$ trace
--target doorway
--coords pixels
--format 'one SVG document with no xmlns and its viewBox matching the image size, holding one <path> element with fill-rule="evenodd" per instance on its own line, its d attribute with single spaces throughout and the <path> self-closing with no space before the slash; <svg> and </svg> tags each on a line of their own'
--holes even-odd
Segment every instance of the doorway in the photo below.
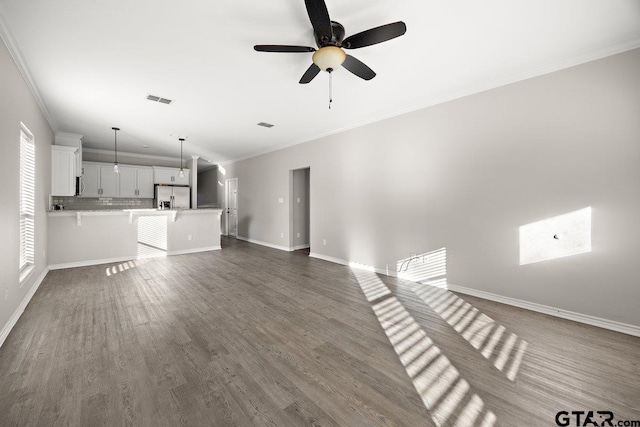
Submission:
<svg viewBox="0 0 640 427">
<path fill-rule="evenodd" d="M 290 213 L 289 236 L 290 236 L 289 247 L 292 250 L 310 250 L 310 168 L 303 168 L 290 171 Z"/>
<path fill-rule="evenodd" d="M 226 179 L 226 235 L 228 236 L 237 237 L 238 229 L 238 221 L 237 198 L 238 186 L 237 177 L 232 179 Z"/>
</svg>

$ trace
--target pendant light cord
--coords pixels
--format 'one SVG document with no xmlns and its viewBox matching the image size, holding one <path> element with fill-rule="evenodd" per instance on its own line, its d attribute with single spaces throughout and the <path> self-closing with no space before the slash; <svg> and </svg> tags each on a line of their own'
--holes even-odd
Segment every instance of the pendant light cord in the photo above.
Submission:
<svg viewBox="0 0 640 427">
<path fill-rule="evenodd" d="M 117 130 L 114 130 L 114 136 L 115 154 L 115 164 L 117 164 L 118 163 L 117 158 Z"/>
</svg>

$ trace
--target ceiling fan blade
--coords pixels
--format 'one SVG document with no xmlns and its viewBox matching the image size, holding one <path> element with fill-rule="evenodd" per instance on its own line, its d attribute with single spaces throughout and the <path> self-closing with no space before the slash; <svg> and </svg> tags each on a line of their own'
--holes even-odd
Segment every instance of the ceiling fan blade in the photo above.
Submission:
<svg viewBox="0 0 640 427">
<path fill-rule="evenodd" d="M 316 49 L 312 47 L 300 46 L 278 45 L 255 45 L 254 48 L 256 51 L 263 52 L 275 52 L 286 53 L 309 52 L 314 52 Z"/>
<path fill-rule="evenodd" d="M 406 24 L 401 21 L 377 27 L 358 33 L 347 38 L 342 43 L 342 47 L 348 49 L 354 49 L 372 45 L 387 41 L 405 34 L 406 30 Z"/>
<path fill-rule="evenodd" d="M 370 80 L 376 76 L 375 72 L 362 62 L 355 58 L 349 55 L 346 55 L 346 58 L 342 65 L 346 69 L 357 76 L 365 80 Z"/>
<path fill-rule="evenodd" d="M 324 0 L 305 0 L 306 9 L 315 33 L 318 39 L 322 41 L 329 41 L 332 37 L 332 29 L 330 17 Z"/>
<path fill-rule="evenodd" d="M 322 70 L 314 63 L 312 63 L 310 67 L 307 70 L 302 77 L 299 82 L 301 84 L 306 84 L 312 81 L 315 76 Z"/>
</svg>

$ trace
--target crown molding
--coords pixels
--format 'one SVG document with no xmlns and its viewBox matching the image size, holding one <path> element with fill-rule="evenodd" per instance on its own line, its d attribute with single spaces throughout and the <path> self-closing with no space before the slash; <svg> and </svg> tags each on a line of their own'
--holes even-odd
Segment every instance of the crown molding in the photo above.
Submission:
<svg viewBox="0 0 640 427">
<path fill-rule="evenodd" d="M 640 48 L 640 39 L 634 38 L 605 47 L 584 52 L 580 54 L 554 61 L 495 79 L 474 84 L 441 94 L 437 96 L 419 100 L 367 118 L 340 128 L 317 134 L 311 135 L 261 150 L 251 152 L 229 160 L 222 160 L 217 164 L 226 165 L 256 157 L 303 143 L 309 142 L 349 130 L 440 104 L 500 87 L 548 74 L 635 49 Z"/>
<path fill-rule="evenodd" d="M 54 134 L 58 134 L 59 130 L 57 124 L 51 115 L 24 60 L 18 44 L 15 38 L 4 9 L 0 3 L 0 36 L 7 48 L 26 84 L 32 94 L 42 113 Z"/>
<path fill-rule="evenodd" d="M 84 138 L 84 135 L 77 134 L 64 132 L 57 132 L 56 135 L 57 136 L 69 138 L 75 138 L 80 139 Z"/>
</svg>

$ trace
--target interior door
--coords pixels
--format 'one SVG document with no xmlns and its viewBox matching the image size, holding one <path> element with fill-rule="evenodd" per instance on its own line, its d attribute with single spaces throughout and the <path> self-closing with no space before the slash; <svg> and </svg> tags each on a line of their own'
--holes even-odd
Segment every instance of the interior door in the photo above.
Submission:
<svg viewBox="0 0 640 427">
<path fill-rule="evenodd" d="M 227 186 L 227 193 L 226 197 L 227 203 L 226 217 L 227 231 L 227 235 L 237 237 L 238 220 L 237 201 L 237 178 L 232 179 L 228 179 L 226 182 Z"/>
</svg>

